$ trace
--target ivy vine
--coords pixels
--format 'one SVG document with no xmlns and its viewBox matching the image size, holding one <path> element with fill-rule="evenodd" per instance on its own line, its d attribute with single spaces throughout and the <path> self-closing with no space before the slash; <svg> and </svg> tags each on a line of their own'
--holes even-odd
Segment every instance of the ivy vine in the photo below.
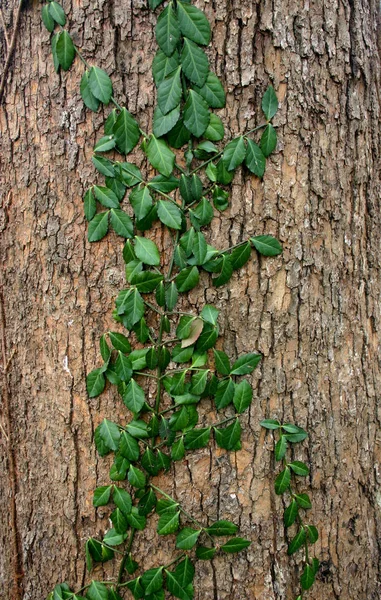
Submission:
<svg viewBox="0 0 381 600">
<path fill-rule="evenodd" d="M 213 436 L 216 445 L 230 452 L 241 449 L 241 416 L 251 405 L 253 391 L 247 379 L 262 359 L 258 352 L 250 352 L 232 360 L 226 353 L 215 348 L 219 334 L 217 308 L 206 304 L 198 315 L 178 309 L 179 297 L 198 285 L 201 271 L 212 274 L 212 285 L 222 286 L 250 259 L 253 249 L 262 256 L 273 257 L 283 252 L 280 242 L 271 235 L 252 235 L 231 247 L 219 249 L 209 245 L 203 229 L 212 222 L 215 210 L 222 212 L 229 207 L 228 187 L 240 165 L 261 179 L 265 172 L 267 159 L 277 146 L 277 132 L 271 121 L 279 106 L 274 89 L 269 85 L 262 99 L 264 122 L 220 147 L 215 144 L 224 140 L 224 123 L 212 110 L 225 106 L 225 91 L 218 77 L 210 70 L 205 48 L 211 41 L 211 27 L 204 14 L 187 0 L 171 0 L 159 14 L 156 27 L 157 52 L 151 69 L 158 94 L 153 120 L 153 134 L 146 134 L 129 111 L 114 99 L 111 79 L 104 70 L 87 62 L 66 29 L 66 15 L 60 4 L 52 0 L 42 7 L 42 21 L 52 35 L 51 44 L 55 70 L 69 70 L 77 55 L 84 65 L 79 91 L 86 107 L 95 112 L 102 105 L 114 105 L 104 125 L 104 135 L 95 143 L 92 163 L 105 182 L 89 187 L 84 196 L 84 213 L 88 223 L 88 241 L 99 242 L 110 229 L 123 238 L 127 286 L 117 295 L 113 317 L 123 331 L 107 331 L 100 339 L 100 353 L 103 364 L 87 375 L 87 389 L 90 399 L 99 396 L 107 385 L 114 385 L 128 411 L 126 421 L 118 424 L 105 418 L 96 429 L 94 437 L 99 456 L 114 454 L 109 476 L 112 483 L 94 490 L 93 507 L 110 506 L 111 527 L 101 539 L 91 538 L 86 542 L 87 569 L 121 555 L 118 580 L 92 582 L 75 592 L 65 583 L 57 584 L 48 597 L 55 600 L 86 598 L 90 600 L 120 600 L 124 590 L 129 590 L 135 599 L 164 600 L 166 591 L 175 598 L 193 600 L 194 559 L 210 560 L 218 553 L 232 554 L 246 549 L 251 542 L 237 535 L 238 527 L 227 519 L 203 524 L 188 513 L 178 501 L 154 483 L 156 475 L 169 470 L 173 462 L 182 460 L 187 452 L 207 446 Z M 286 462 L 287 445 L 303 441 L 308 435 L 301 427 L 268 419 L 260 424 L 280 435 L 275 447 L 276 460 L 283 461 L 283 469 L 275 481 L 275 493 L 291 496 L 284 517 L 285 528 L 297 525 L 297 532 L 289 544 L 288 554 L 306 548 L 299 600 L 315 580 L 319 562 L 309 557 L 308 545 L 317 541 L 317 528 L 303 523 L 299 510 L 312 507 L 308 495 L 292 490 L 291 475 L 308 476 L 308 466 L 299 461 Z M 143 571 L 133 557 L 134 538 L 155 512 L 158 516 L 157 533 L 162 536 L 175 535 L 176 556 L 170 563 Z M 145 235 L 159 221 L 172 240 L 172 255 L 161 253 L 155 242 Z M 124 159 L 139 143 L 148 161 L 144 174 L 135 164 Z M 215 419 L 211 422 L 198 410 L 205 398 L 214 402 Z M 147 381 L 157 387 L 153 398 L 147 394 Z M 164 0 L 149 0 L 150 9 L 156 9 Z"/>
</svg>

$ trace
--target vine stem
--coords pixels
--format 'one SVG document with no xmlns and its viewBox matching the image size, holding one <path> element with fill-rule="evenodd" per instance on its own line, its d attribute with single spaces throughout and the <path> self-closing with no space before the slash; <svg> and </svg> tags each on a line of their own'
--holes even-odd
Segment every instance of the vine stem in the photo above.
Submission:
<svg viewBox="0 0 381 600">
<path fill-rule="evenodd" d="M 0 104 L 1 104 L 3 97 L 6 81 L 7 76 L 11 62 L 12 56 L 15 48 L 17 37 L 19 30 L 19 26 L 21 15 L 23 0 L 20 0 L 18 6 L 14 23 L 14 28 L 12 36 L 8 50 L 0 84 Z M 5 29 L 5 36 L 7 36 L 7 33 Z"/>
<path fill-rule="evenodd" d="M 133 543 L 136 530 L 137 529 L 133 528 L 131 530 L 129 541 L 122 560 L 120 565 L 117 583 L 117 589 L 122 586 L 122 581 L 126 562 L 131 551 L 132 545 Z"/>
</svg>

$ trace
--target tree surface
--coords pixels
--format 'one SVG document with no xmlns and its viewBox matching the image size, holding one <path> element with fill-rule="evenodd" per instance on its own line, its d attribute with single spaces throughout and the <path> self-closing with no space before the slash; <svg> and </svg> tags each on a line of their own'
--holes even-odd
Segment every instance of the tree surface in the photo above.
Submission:
<svg viewBox="0 0 381 600">
<path fill-rule="evenodd" d="M 230 208 L 217 221 L 209 240 L 221 249 L 254 234 L 271 233 L 283 242 L 284 254 L 269 262 L 257 257 L 235 274 L 228 287 L 213 289 L 208 278 L 183 301 L 196 309 L 211 301 L 220 309 L 224 350 L 233 356 L 256 349 L 263 354 L 263 362 L 253 375 L 254 399 L 249 415 L 243 416 L 243 450 L 228 454 L 211 446 L 190 454 L 186 465 L 178 462 L 160 481 L 197 519 L 232 518 L 253 543 L 246 552 L 197 564 L 196 598 L 226 600 L 291 600 L 297 595 L 300 558 L 287 556 L 282 500 L 274 494 L 275 468 L 272 439 L 258 424 L 265 417 L 294 421 L 310 432 L 296 457 L 310 464 L 311 474 L 304 487 L 312 499 L 311 521 L 318 526 L 320 537 L 314 549 L 322 565 L 310 600 L 349 599 L 377 600 L 381 592 L 380 535 L 380 418 L 378 397 L 381 386 L 379 350 L 380 330 L 380 62 L 377 0 L 217 0 L 197 3 L 211 21 L 213 37 L 209 52 L 211 65 L 229 92 L 226 108 L 220 111 L 229 137 L 261 123 L 260 100 L 268 84 L 272 82 L 282 106 L 276 118 L 279 142 L 262 181 L 238 172 L 233 183 Z M 43 599 L 56 583 L 67 581 L 79 587 L 85 582 L 84 541 L 108 528 L 107 511 L 92 508 L 93 489 L 108 482 L 108 461 L 98 457 L 93 441 L 94 429 L 104 417 L 122 420 L 126 409 L 112 391 L 89 401 L 84 378 L 99 362 L 99 336 L 111 327 L 115 296 L 125 283 L 120 239 L 111 234 L 97 244 L 88 244 L 82 202 L 84 190 L 96 180 L 90 154 L 109 110 L 89 114 L 78 93 L 83 67 L 78 60 L 70 72 L 57 75 L 53 69 L 48 32 L 42 27 L 39 2 L 31 1 L 22 12 L 16 47 L 0 111 L 2 183 L 0 215 L 4 343 L 7 372 L 3 375 L 0 509 L 1 513 L 0 596 L 11 599 L 17 574 L 26 600 Z M 115 97 L 135 115 L 144 130 L 150 130 L 155 96 L 150 64 L 156 48 L 154 29 L 157 16 L 141 1 L 64 2 L 74 40 L 90 62 L 104 68 L 112 76 Z M 153 529 L 139 536 L 134 548 L 135 558 L 148 569 L 159 557 L 170 558 L 174 543 L 159 539 Z"/>
</svg>

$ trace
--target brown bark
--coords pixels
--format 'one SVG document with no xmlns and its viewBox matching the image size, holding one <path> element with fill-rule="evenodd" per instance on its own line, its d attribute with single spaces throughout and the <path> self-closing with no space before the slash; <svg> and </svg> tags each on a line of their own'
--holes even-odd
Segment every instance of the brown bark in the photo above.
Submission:
<svg viewBox="0 0 381 600">
<path fill-rule="evenodd" d="M 230 95 L 223 114 L 229 135 L 261 122 L 260 98 L 268 83 L 272 81 L 282 102 L 277 122 L 280 141 L 262 182 L 238 173 L 233 185 L 232 206 L 215 224 L 210 239 L 221 249 L 254 233 L 274 233 L 284 242 L 284 256 L 273 260 L 254 259 L 224 288 L 192 291 L 188 299 L 195 307 L 211 300 L 221 309 L 225 349 L 233 355 L 258 348 L 265 357 L 253 380 L 255 397 L 250 415 L 243 418 L 244 449 L 230 455 L 212 448 L 190 453 L 187 465 L 177 463 L 160 484 L 177 495 L 197 518 L 233 518 L 254 542 L 247 553 L 197 564 L 196 599 L 287 600 L 296 597 L 299 557 L 287 558 L 281 499 L 273 494 L 274 467 L 271 442 L 257 424 L 265 416 L 291 420 L 307 428 L 311 436 L 295 456 L 311 463 L 311 477 L 306 483 L 313 501 L 309 520 L 318 525 L 320 539 L 314 548 L 324 564 L 310 599 L 375 600 L 380 597 L 380 416 L 376 399 L 381 385 L 378 346 L 380 335 L 380 58 L 377 42 L 378 2 L 374 0 L 240 0 L 199 3 L 212 23 L 213 43 L 209 51 L 214 70 L 223 76 Z M 85 579 L 84 541 L 107 528 L 107 510 L 94 513 L 91 491 L 108 481 L 108 460 L 97 457 L 92 439 L 94 428 L 104 416 L 123 419 L 123 407 L 111 391 L 92 401 L 86 397 L 85 374 L 99 364 L 98 339 L 110 326 L 114 299 L 124 282 L 120 239 L 111 234 L 97 245 L 86 242 L 82 202 L 83 190 L 96 179 L 89 157 L 107 112 L 95 115 L 85 111 L 78 93 L 82 67 L 78 61 L 68 74 L 55 75 L 50 54 L 49 38 L 40 21 L 40 5 L 34 1 L 23 11 L 18 41 L 1 111 L 2 163 L 1 253 L 4 276 L 7 354 L 15 353 L 8 370 L 12 432 L 16 482 L 9 482 L 9 455 L 3 414 L 1 436 L 1 597 L 12 599 L 14 551 L 9 495 L 15 485 L 18 535 L 22 542 L 23 598 L 33 600 L 44 597 L 61 580 L 80 586 Z M 116 98 L 138 117 L 143 129 L 149 129 L 154 101 L 150 64 L 155 49 L 154 28 L 156 17 L 140 2 L 97 2 L 65 2 L 71 33 L 90 61 L 108 70 L 113 79 Z M 135 546 L 137 559 L 152 566 L 157 553 L 170 557 L 174 541 L 159 540 L 155 533 L 141 536 Z"/>
</svg>

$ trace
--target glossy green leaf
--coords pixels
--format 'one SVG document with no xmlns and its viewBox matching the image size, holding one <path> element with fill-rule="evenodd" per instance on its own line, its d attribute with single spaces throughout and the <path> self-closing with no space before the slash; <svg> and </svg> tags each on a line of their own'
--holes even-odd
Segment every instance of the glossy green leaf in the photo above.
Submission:
<svg viewBox="0 0 381 600">
<path fill-rule="evenodd" d="M 128 524 L 126 516 L 118 507 L 111 513 L 110 518 L 111 522 L 112 521 L 115 531 L 119 534 L 123 534 L 127 531 L 128 527 Z"/>
<path fill-rule="evenodd" d="M 42 20 L 46 28 L 50 33 L 54 30 L 55 24 L 55 22 L 49 11 L 49 4 L 45 4 L 42 8 L 41 15 Z"/>
<path fill-rule="evenodd" d="M 220 311 L 213 306 L 214 305 L 210 305 L 206 304 L 203 308 L 200 314 L 201 318 L 205 321 L 213 325 L 216 325 L 217 323 L 218 316 Z"/>
<path fill-rule="evenodd" d="M 283 459 L 286 453 L 287 449 L 288 446 L 286 437 L 282 435 L 278 441 L 277 442 L 275 448 L 275 461 L 279 461 Z"/>
<path fill-rule="evenodd" d="M 282 495 L 289 487 L 291 480 L 291 476 L 289 467 L 286 466 L 284 470 L 282 470 L 276 478 L 275 481 L 275 491 L 277 495 Z"/>
<path fill-rule="evenodd" d="M 184 441 L 184 445 L 187 450 L 192 450 L 202 448 L 208 444 L 210 437 L 211 427 L 205 428 L 195 429 L 185 434 Z"/>
<path fill-rule="evenodd" d="M 239 137 L 234 139 L 226 145 L 222 158 L 223 161 L 227 170 L 231 171 L 235 169 L 244 161 L 246 154 L 246 150 L 245 141 L 242 135 Z"/>
<path fill-rule="evenodd" d="M 233 403 L 237 412 L 241 414 L 249 407 L 252 401 L 253 395 L 253 391 L 251 386 L 248 381 L 244 380 L 239 383 L 235 388 L 233 399 Z"/>
<path fill-rule="evenodd" d="M 99 109 L 100 101 L 92 94 L 89 83 L 89 75 L 87 71 L 85 71 L 81 79 L 80 86 L 80 93 L 83 101 L 86 107 L 95 112 Z"/>
<path fill-rule="evenodd" d="M 165 294 L 165 300 L 167 308 L 170 312 L 174 308 L 177 302 L 178 298 L 178 290 L 175 282 L 173 280 L 166 289 Z"/>
<path fill-rule="evenodd" d="M 130 461 L 137 461 L 139 457 L 140 452 L 138 443 L 135 438 L 126 431 L 122 431 L 120 439 L 119 452 Z"/>
<path fill-rule="evenodd" d="M 63 70 L 67 71 L 71 66 L 73 62 L 75 55 L 75 48 L 72 40 L 70 36 L 66 30 L 61 31 L 57 40 L 56 47 L 56 53 L 59 63 Z"/>
<path fill-rule="evenodd" d="M 319 537 L 318 531 L 316 527 L 312 525 L 305 525 L 305 528 L 308 540 L 312 544 L 316 543 Z"/>
<path fill-rule="evenodd" d="M 102 369 L 95 369 L 89 373 L 86 379 L 86 385 L 89 398 L 95 397 L 99 395 L 103 392 L 105 385 L 105 380 Z"/>
<path fill-rule="evenodd" d="M 189 550 L 194 547 L 202 530 L 201 529 L 197 530 L 190 528 L 184 528 L 177 534 L 176 539 L 176 548 L 184 550 Z"/>
<path fill-rule="evenodd" d="M 175 573 L 165 570 L 166 576 L 166 585 L 168 590 L 173 596 L 182 600 L 192 600 L 194 595 L 193 587 L 191 583 L 185 586 L 181 585 L 177 578 Z"/>
<path fill-rule="evenodd" d="M 198 229 L 206 225 L 210 224 L 213 218 L 214 214 L 213 208 L 207 198 L 203 197 L 195 209 L 189 211 L 191 221 L 195 228 Z"/>
<path fill-rule="evenodd" d="M 172 175 L 168 177 L 161 175 L 156 176 L 148 182 L 148 186 L 156 191 L 162 192 L 168 194 L 178 188 L 179 184 L 179 180 Z"/>
<path fill-rule="evenodd" d="M 162 81 L 179 66 L 179 58 L 177 53 L 174 53 L 172 56 L 168 57 L 166 55 L 163 51 L 159 49 L 156 53 L 152 65 L 152 72 L 156 86 L 159 86 Z"/>
<path fill-rule="evenodd" d="M 141 578 L 141 583 L 145 590 L 145 595 L 151 594 L 161 589 L 163 585 L 163 566 L 158 568 L 154 568 L 144 572 Z"/>
<path fill-rule="evenodd" d="M 209 125 L 205 131 L 204 136 L 207 139 L 214 142 L 222 140 L 224 136 L 224 127 L 221 118 L 211 112 Z"/>
<path fill-rule="evenodd" d="M 182 215 L 179 207 L 172 202 L 168 201 L 160 200 L 158 203 L 158 216 L 161 222 L 170 228 L 180 230 L 182 225 Z"/>
<path fill-rule="evenodd" d="M 215 438 L 217 445 L 221 448 L 228 450 L 239 450 L 241 447 L 240 439 L 241 437 L 241 427 L 240 423 L 237 418 L 232 424 L 226 427 L 222 428 L 214 428 Z"/>
<path fill-rule="evenodd" d="M 54 1 L 50 2 L 49 1 L 48 8 L 49 12 L 52 19 L 58 24 L 62 26 L 66 25 L 66 18 L 65 13 L 61 5 Z"/>
<path fill-rule="evenodd" d="M 278 255 L 282 253 L 282 246 L 277 239 L 270 235 L 262 235 L 250 238 L 250 240 L 253 245 L 259 253 L 265 256 L 274 256 Z"/>
<path fill-rule="evenodd" d="M 288 463 L 288 465 L 295 474 L 300 476 L 307 477 L 309 473 L 309 469 L 307 465 L 303 462 L 299 461 L 294 461 L 290 463 Z"/>
<path fill-rule="evenodd" d="M 209 63 L 208 58 L 205 52 L 191 40 L 187 38 L 184 38 L 184 43 L 180 58 L 180 60 L 183 72 L 189 80 L 201 88 L 206 82 L 209 71 Z M 203 100 L 206 107 L 209 105 Z M 203 131 L 207 128 L 205 127 Z"/>
<path fill-rule="evenodd" d="M 197 396 L 201 395 L 204 391 L 206 386 L 209 373 L 208 369 L 199 372 L 194 375 L 191 380 L 191 385 L 190 389 L 191 393 Z"/>
<path fill-rule="evenodd" d="M 294 497 L 299 507 L 305 509 L 310 509 L 312 506 L 309 496 L 305 493 L 301 493 L 303 494 L 295 494 Z"/>
<path fill-rule="evenodd" d="M 213 72 L 209 71 L 207 78 L 203 86 L 196 88 L 196 91 L 204 98 L 207 103 L 209 107 L 216 108 L 222 108 L 225 106 L 226 100 L 225 92 L 220 80 Z"/>
<path fill-rule="evenodd" d="M 139 577 L 126 583 L 126 587 L 130 590 L 135 600 L 138 600 L 144 598 L 144 590 L 140 583 L 141 579 L 141 577 Z"/>
<path fill-rule="evenodd" d="M 166 114 L 163 114 L 159 106 L 157 106 L 154 113 L 153 122 L 153 131 L 154 135 L 158 138 L 164 135 L 170 131 L 175 125 L 179 119 L 180 115 L 180 107 L 178 106 Z"/>
<path fill-rule="evenodd" d="M 125 394 L 123 396 L 123 400 L 125 404 L 130 411 L 134 413 L 138 413 L 143 408 L 145 401 L 145 395 L 143 389 L 138 385 L 134 379 L 131 379 L 128 384 L 126 390 Z"/>
<path fill-rule="evenodd" d="M 181 65 L 162 80 L 158 88 L 158 106 L 163 116 L 164 115 L 168 115 L 172 110 L 177 110 L 182 97 L 181 74 Z"/>
<path fill-rule="evenodd" d="M 131 497 L 129 493 L 123 489 L 115 486 L 113 493 L 113 501 L 123 514 L 126 515 L 130 514 L 132 509 L 132 501 Z"/>
<path fill-rule="evenodd" d="M 139 259 L 145 264 L 153 266 L 157 266 L 160 265 L 160 254 L 158 249 L 155 243 L 151 239 L 135 236 L 135 253 L 138 259 Z"/>
<path fill-rule="evenodd" d="M 119 175 L 124 185 L 128 187 L 132 187 L 139 183 L 143 183 L 143 178 L 139 169 L 134 164 L 127 162 L 118 163 L 119 171 Z"/>
<path fill-rule="evenodd" d="M 52 35 L 51 44 L 51 46 L 53 61 L 55 72 L 58 73 L 60 68 L 60 65 L 58 59 L 56 50 L 57 42 L 59 37 L 59 33 Z"/>
<path fill-rule="evenodd" d="M 183 119 L 180 118 L 174 127 L 167 135 L 167 139 L 169 144 L 174 148 L 178 149 L 183 147 L 189 140 L 191 136 L 190 131 L 186 128 L 184 124 Z"/>
<path fill-rule="evenodd" d="M 131 346 L 129 341 L 123 334 L 116 332 L 108 332 L 111 343 L 116 350 L 119 350 L 124 353 L 129 353 L 131 350 Z"/>
<path fill-rule="evenodd" d="M 144 315 L 144 302 L 138 290 L 134 288 L 130 288 L 127 290 L 122 290 L 117 297 L 116 302 L 117 311 L 119 315 L 125 315 L 125 319 L 124 321 L 130 330 Z"/>
<path fill-rule="evenodd" d="M 232 250 L 230 257 L 231 263 L 234 270 L 241 268 L 249 259 L 251 254 L 251 245 L 249 241 Z"/>
<path fill-rule="evenodd" d="M 108 590 L 106 586 L 100 582 L 92 581 L 89 588 L 88 589 L 86 594 L 86 598 L 90 600 L 108 600 Z"/>
<path fill-rule="evenodd" d="M 252 541 L 246 540 L 242 538 L 236 537 L 238 538 L 233 538 L 221 546 L 221 550 L 222 550 L 227 553 L 233 553 L 238 552 L 246 548 L 251 545 Z"/>
<path fill-rule="evenodd" d="M 260 425 L 265 428 L 271 430 L 276 430 L 280 428 L 281 426 L 280 422 L 277 420 L 269 419 L 265 419 L 260 422 Z"/>
<path fill-rule="evenodd" d="M 98 507 L 107 505 L 110 499 L 111 491 L 113 486 L 103 486 L 95 489 L 93 497 L 93 506 Z"/>
<path fill-rule="evenodd" d="M 286 509 L 284 513 L 284 523 L 285 527 L 290 527 L 295 521 L 297 517 L 298 513 L 298 505 L 294 498 Z"/>
<path fill-rule="evenodd" d="M 215 536 L 227 536 L 234 535 L 238 530 L 238 526 L 231 522 L 226 520 L 221 520 L 214 523 L 209 527 L 205 529 L 210 535 Z"/>
<path fill-rule="evenodd" d="M 222 255 L 222 266 L 220 274 L 211 281 L 213 281 L 213 285 L 217 287 L 223 285 L 229 281 L 233 273 L 233 267 L 229 255 Z"/>
<path fill-rule="evenodd" d="M 110 546 L 117 546 L 123 543 L 125 540 L 127 536 L 126 534 L 117 534 L 114 528 L 113 528 L 109 530 L 108 530 L 103 539 L 104 543 L 105 543 Z"/>
<path fill-rule="evenodd" d="M 136 467 L 135 468 L 132 464 L 129 469 L 128 476 L 128 480 L 129 482 L 133 487 L 140 488 L 144 487 L 146 484 L 146 477 L 142 471 Z"/>
<path fill-rule="evenodd" d="M 204 351 L 214 347 L 215 344 L 218 337 L 218 328 L 208 323 L 205 322 L 203 330 L 197 341 L 197 345 L 196 346 L 198 351 Z"/>
<path fill-rule="evenodd" d="M 115 139 L 113 135 L 103 136 L 95 145 L 94 148 L 94 152 L 106 152 L 114 148 L 115 146 Z"/>
<path fill-rule="evenodd" d="M 182 586 L 186 586 L 192 582 L 194 578 L 195 573 L 195 569 L 193 565 L 188 556 L 186 556 L 185 559 L 178 563 L 174 572 L 176 576 L 177 580 Z"/>
<path fill-rule="evenodd" d="M 171 456 L 172 460 L 177 461 L 182 460 L 185 454 L 185 449 L 184 440 L 182 436 L 180 439 L 175 442 L 171 448 Z"/>
<path fill-rule="evenodd" d="M 235 385 L 231 378 L 229 378 L 219 382 L 215 396 L 215 402 L 217 409 L 222 409 L 229 405 L 232 401 L 234 396 L 235 390 Z"/>
<path fill-rule="evenodd" d="M 136 274 L 132 277 L 131 281 L 137 288 L 141 293 L 149 293 L 155 290 L 158 285 L 163 279 L 163 275 L 154 271 L 147 271 L 147 270 Z"/>
<path fill-rule="evenodd" d="M 107 73 L 103 70 L 94 66 L 90 68 L 88 81 L 91 92 L 96 99 L 105 104 L 109 103 L 113 92 L 111 80 Z"/>
<path fill-rule="evenodd" d="M 130 217 L 126 213 L 120 209 L 113 208 L 110 212 L 110 223 L 115 232 L 119 235 L 125 238 L 133 238 L 133 224 Z"/>
<path fill-rule="evenodd" d="M 156 169 L 163 175 L 169 177 L 173 171 L 175 160 L 175 155 L 169 148 L 163 139 L 158 139 L 153 135 L 151 135 L 146 151 L 148 159 L 152 166 Z"/>
<path fill-rule="evenodd" d="M 138 220 L 145 218 L 149 212 L 153 204 L 153 200 L 148 187 L 145 186 L 140 188 L 136 188 L 130 193 L 129 200 L 132 206 L 135 215 Z"/>
<path fill-rule="evenodd" d="M 300 580 L 301 586 L 303 590 L 307 590 L 311 588 L 315 581 L 315 574 L 314 570 L 312 566 L 308 564 L 306 564 L 302 575 Z"/>
<path fill-rule="evenodd" d="M 263 97 L 262 102 L 262 109 L 265 116 L 268 121 L 275 115 L 278 109 L 278 100 L 273 87 L 269 86 L 266 91 Z"/>
<path fill-rule="evenodd" d="M 212 548 L 200 546 L 196 548 L 196 557 L 201 560 L 211 560 L 214 556 L 217 550 L 217 549 L 213 547 Z"/>
<path fill-rule="evenodd" d="M 294 537 L 291 541 L 288 547 L 287 551 L 288 555 L 292 555 L 294 553 L 303 546 L 306 540 L 306 533 L 304 528 L 302 527 Z"/>
<path fill-rule="evenodd" d="M 155 33 L 157 42 L 161 50 L 169 57 L 172 55 L 180 39 L 180 33 L 179 24 L 176 17 L 176 15 L 171 2 L 160 14 L 158 18 Z"/>
<path fill-rule="evenodd" d="M 93 191 L 96 198 L 102 205 L 108 208 L 119 208 L 119 201 L 115 194 L 109 188 L 102 186 L 93 186 Z"/>
<path fill-rule="evenodd" d="M 194 288 L 198 284 L 199 280 L 199 272 L 196 266 L 188 267 L 180 271 L 180 272 L 176 278 L 176 285 L 179 292 L 185 292 L 190 290 Z"/>
<path fill-rule="evenodd" d="M 180 512 L 178 511 L 175 512 L 171 511 L 170 512 L 166 512 L 161 515 L 159 519 L 157 527 L 157 531 L 159 535 L 168 535 L 173 533 L 177 531 L 179 527 L 179 520 Z"/>
<path fill-rule="evenodd" d="M 211 30 L 209 22 L 204 13 L 193 5 L 183 2 L 177 2 L 177 16 L 179 23 L 181 32 L 185 37 L 190 39 L 197 44 L 204 45 L 208 45 L 211 38 Z"/>
<path fill-rule="evenodd" d="M 261 137 L 260 143 L 260 147 L 265 157 L 267 157 L 275 150 L 277 143 L 277 134 L 275 128 L 270 124 L 268 124 L 263 133 Z"/>
<path fill-rule="evenodd" d="M 147 425 L 144 421 L 140 420 L 134 420 L 129 422 L 126 426 L 127 431 L 134 437 L 140 439 L 144 439 L 149 437 L 149 433 L 148 430 Z"/>
<path fill-rule="evenodd" d="M 118 116 L 113 128 L 113 132 L 115 139 L 117 148 L 121 153 L 126 155 L 131 152 L 138 142 L 140 138 L 140 130 L 137 122 L 127 110 L 123 107 Z"/>
<path fill-rule="evenodd" d="M 102 157 L 98 155 L 94 155 L 92 158 L 92 163 L 93 163 L 95 167 L 99 172 L 107 177 L 115 177 L 115 171 L 113 163 L 107 159 Z"/>
<path fill-rule="evenodd" d="M 247 144 L 247 148 L 246 152 L 245 163 L 248 169 L 254 174 L 260 178 L 262 178 L 264 174 L 266 165 L 266 158 L 263 153 L 259 146 L 250 139 L 246 137 Z"/>
<path fill-rule="evenodd" d="M 249 353 L 242 356 L 233 363 L 231 374 L 234 375 L 243 375 L 250 374 L 254 370 L 261 360 L 262 355 L 254 353 Z"/>
<path fill-rule="evenodd" d="M 118 427 L 115 423 L 108 420 L 104 419 L 101 423 L 96 429 L 94 433 L 95 443 L 96 443 L 99 454 L 102 455 L 106 454 L 110 451 L 116 451 L 118 448 L 120 437 L 120 432 Z"/>
<path fill-rule="evenodd" d="M 229 375 L 231 370 L 230 363 L 229 359 L 225 352 L 213 349 L 213 354 L 214 352 L 215 367 L 219 374 L 224 375 Z"/>
<path fill-rule="evenodd" d="M 128 524 L 133 528 L 137 530 L 142 530 L 145 528 L 146 524 L 146 519 L 144 515 L 139 514 L 138 508 L 134 507 L 132 507 L 131 513 L 126 516 L 126 517 Z"/>
</svg>

